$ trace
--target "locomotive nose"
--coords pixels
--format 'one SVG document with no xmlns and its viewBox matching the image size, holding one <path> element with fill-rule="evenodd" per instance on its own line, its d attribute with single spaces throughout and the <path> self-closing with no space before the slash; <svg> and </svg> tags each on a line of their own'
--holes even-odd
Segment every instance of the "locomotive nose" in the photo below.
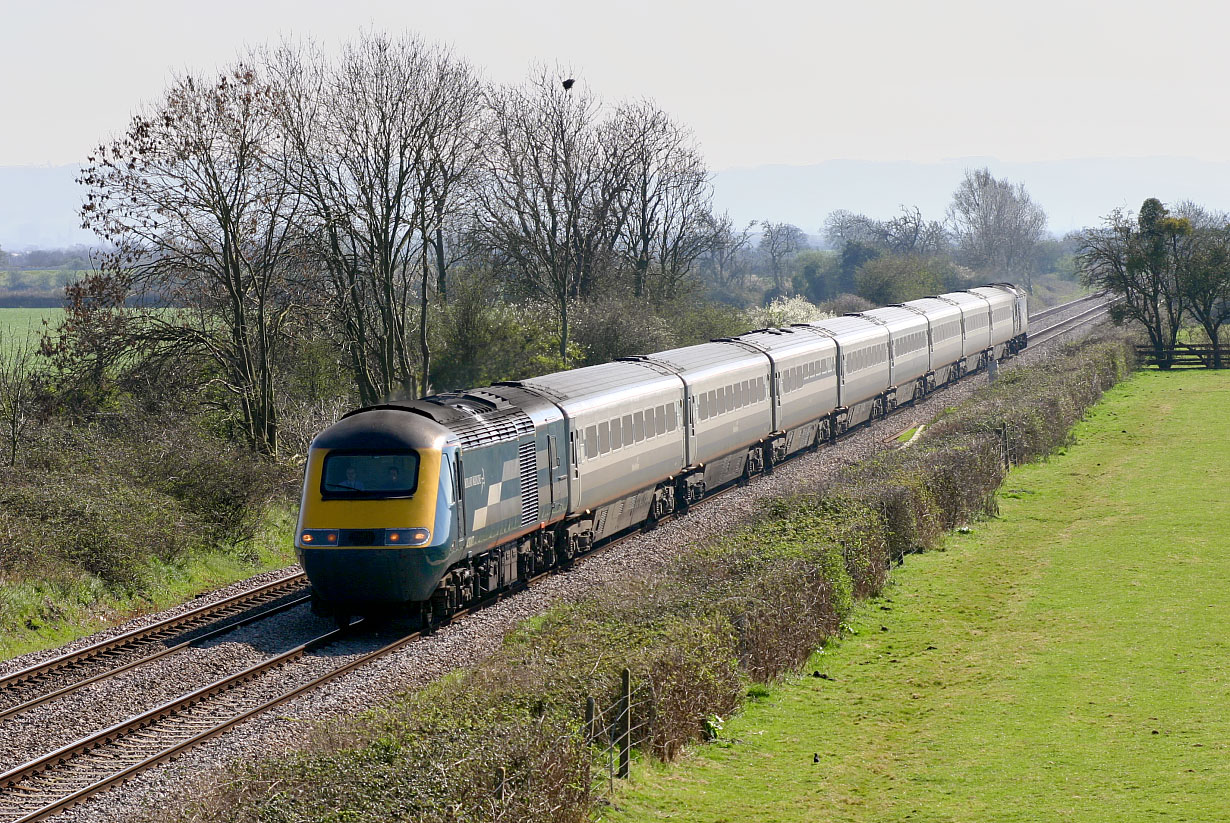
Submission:
<svg viewBox="0 0 1230 823">
<path fill-rule="evenodd" d="M 300 550 L 301 563 L 313 586 L 317 599 L 326 601 L 336 609 L 360 613 L 376 608 L 389 608 L 428 599 L 448 562 L 448 546 L 419 548 L 358 547 L 350 548 L 305 548 Z"/>
</svg>

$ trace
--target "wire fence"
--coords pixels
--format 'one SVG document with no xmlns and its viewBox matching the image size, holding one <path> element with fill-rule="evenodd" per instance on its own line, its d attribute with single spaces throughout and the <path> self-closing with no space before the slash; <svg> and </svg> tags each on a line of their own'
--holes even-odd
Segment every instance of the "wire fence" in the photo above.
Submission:
<svg viewBox="0 0 1230 823">
<path fill-rule="evenodd" d="M 590 799 L 609 798 L 615 791 L 617 780 L 630 778 L 633 750 L 664 757 L 668 751 L 666 741 L 655 741 L 655 723 L 658 703 L 652 683 L 648 680 L 634 682 L 630 669 L 623 669 L 617 695 L 608 695 L 610 702 L 605 704 L 590 696 L 583 707 L 581 730 L 583 742 L 589 753 L 589 781 L 588 792 Z M 517 785 L 506 767 L 502 766 L 495 770 L 493 792 L 496 808 L 514 804 L 519 793 L 534 790 L 532 785 Z M 567 746 L 563 739 L 555 741 L 561 749 Z"/>
</svg>

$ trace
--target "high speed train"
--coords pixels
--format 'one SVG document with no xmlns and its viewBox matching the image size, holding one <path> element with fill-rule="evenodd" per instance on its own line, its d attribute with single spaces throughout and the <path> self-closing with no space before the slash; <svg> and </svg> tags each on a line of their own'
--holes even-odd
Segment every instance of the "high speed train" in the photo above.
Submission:
<svg viewBox="0 0 1230 823">
<path fill-rule="evenodd" d="M 352 614 L 415 613 L 430 621 L 571 560 L 608 536 L 679 513 L 718 487 L 765 472 L 797 452 L 817 446 L 1026 347 L 1027 311 L 1025 290 L 1002 282 L 786 328 L 777 328 L 494 386 L 372 406 L 351 412 L 315 437 L 308 454 L 296 540 L 297 553 L 312 585 L 314 609 L 347 625 Z"/>
</svg>

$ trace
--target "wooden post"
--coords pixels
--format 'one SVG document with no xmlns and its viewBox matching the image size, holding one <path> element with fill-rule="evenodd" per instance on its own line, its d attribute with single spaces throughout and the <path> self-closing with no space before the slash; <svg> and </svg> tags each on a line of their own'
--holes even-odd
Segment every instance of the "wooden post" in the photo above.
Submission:
<svg viewBox="0 0 1230 823">
<path fill-rule="evenodd" d="M 502 803 L 506 800 L 506 767 L 501 767 L 497 768 L 495 779 L 495 796 L 498 801 Z"/>
<path fill-rule="evenodd" d="M 631 683 L 630 670 L 625 668 L 622 673 L 622 679 L 621 712 L 619 724 L 619 766 L 618 777 L 627 778 L 630 773 L 631 725 Z"/>
</svg>

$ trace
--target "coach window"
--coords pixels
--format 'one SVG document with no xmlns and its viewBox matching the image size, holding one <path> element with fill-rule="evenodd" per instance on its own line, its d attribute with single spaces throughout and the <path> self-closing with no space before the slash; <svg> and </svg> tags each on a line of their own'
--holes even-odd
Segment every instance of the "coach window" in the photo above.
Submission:
<svg viewBox="0 0 1230 823">
<path fill-rule="evenodd" d="M 698 397 L 698 418 L 702 421 L 706 420 L 709 416 L 709 404 L 708 395 L 705 393 L 701 393 Z"/>
<path fill-rule="evenodd" d="M 672 402 L 666 406 L 666 413 L 667 431 L 672 431 L 676 430 L 677 418 L 676 404 Z"/>
<path fill-rule="evenodd" d="M 620 418 L 615 418 L 610 421 L 611 429 L 611 447 L 613 451 L 623 447 L 625 439 Z"/>
<path fill-rule="evenodd" d="M 642 442 L 645 438 L 644 411 L 636 411 L 633 416 L 633 422 L 632 427 L 634 434 L 634 438 L 635 442 Z"/>
<path fill-rule="evenodd" d="M 592 425 L 586 428 L 584 440 L 585 442 L 585 455 L 587 459 L 595 457 L 599 454 L 597 427 Z"/>
<path fill-rule="evenodd" d="M 716 390 L 710 390 L 707 395 L 709 414 L 710 418 L 718 414 L 718 408 L 716 402 Z"/>
<path fill-rule="evenodd" d="M 604 455 L 611 450 L 610 439 L 610 428 L 609 423 L 604 421 L 598 424 L 598 430 L 599 452 Z"/>
<path fill-rule="evenodd" d="M 665 407 L 660 405 L 655 410 L 656 435 L 661 435 L 665 434 L 667 430 L 666 417 L 666 411 Z"/>
</svg>

